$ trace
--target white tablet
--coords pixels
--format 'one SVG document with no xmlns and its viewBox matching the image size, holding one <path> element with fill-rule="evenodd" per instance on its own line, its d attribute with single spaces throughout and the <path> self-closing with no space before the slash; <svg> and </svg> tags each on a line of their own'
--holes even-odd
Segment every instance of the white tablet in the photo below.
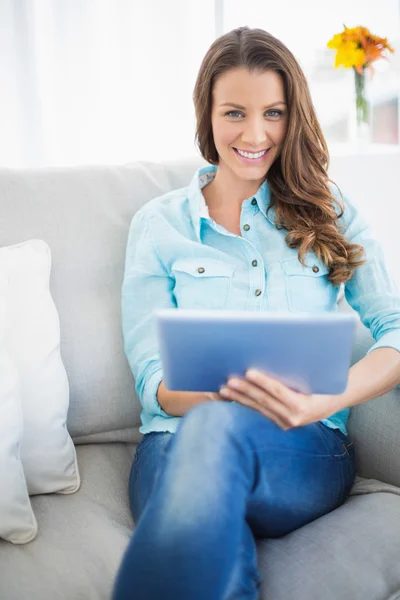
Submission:
<svg viewBox="0 0 400 600">
<path fill-rule="evenodd" d="M 263 371 L 296 391 L 311 394 L 341 394 L 346 388 L 357 321 L 356 313 L 276 313 L 217 310 L 162 309 L 155 312 L 165 387 L 171 390 L 218 392 L 230 376 L 244 377 L 247 369 L 253 368 Z"/>
</svg>

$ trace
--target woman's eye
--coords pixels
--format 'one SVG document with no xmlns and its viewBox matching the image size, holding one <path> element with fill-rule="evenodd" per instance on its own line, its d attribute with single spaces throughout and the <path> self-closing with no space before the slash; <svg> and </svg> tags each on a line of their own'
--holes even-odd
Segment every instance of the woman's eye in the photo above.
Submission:
<svg viewBox="0 0 400 600">
<path fill-rule="evenodd" d="M 273 118 L 278 118 L 282 116 L 283 112 L 279 110 L 270 110 L 265 113 L 266 116 Z M 242 113 L 238 111 L 230 111 L 226 113 L 226 116 L 230 117 L 237 118 L 237 116 L 243 116 L 243 113 Z"/>
<path fill-rule="evenodd" d="M 226 113 L 226 117 L 227 116 L 242 115 L 243 114 L 237 111 L 230 111 Z"/>
</svg>

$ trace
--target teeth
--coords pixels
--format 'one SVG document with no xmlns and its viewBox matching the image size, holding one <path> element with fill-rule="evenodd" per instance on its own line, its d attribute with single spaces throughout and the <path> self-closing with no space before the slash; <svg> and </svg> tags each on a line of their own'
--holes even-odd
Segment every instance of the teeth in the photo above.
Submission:
<svg viewBox="0 0 400 600">
<path fill-rule="evenodd" d="M 254 159 L 259 158 L 264 155 L 267 151 L 267 150 L 262 151 L 257 153 L 251 153 L 242 151 L 238 149 L 237 148 L 238 153 L 242 156 L 247 158 Z"/>
</svg>

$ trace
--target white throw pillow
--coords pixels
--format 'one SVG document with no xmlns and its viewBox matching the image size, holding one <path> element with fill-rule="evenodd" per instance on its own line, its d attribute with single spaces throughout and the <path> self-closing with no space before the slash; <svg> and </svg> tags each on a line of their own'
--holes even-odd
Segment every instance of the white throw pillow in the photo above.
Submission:
<svg viewBox="0 0 400 600">
<path fill-rule="evenodd" d="M 5 342 L 8 277 L 2 268 L 0 259 L 0 537 L 8 541 L 18 544 L 28 543 L 37 535 L 37 523 L 31 506 L 20 456 L 20 445 L 22 434 L 22 414 L 20 393 L 16 368 L 10 359 L 6 351 Z"/>
<path fill-rule="evenodd" d="M 51 268 L 51 251 L 43 240 L 31 240 L 20 244 L 0 248 L 0 257 L 7 270 L 9 279 L 8 292 L 8 315 L 6 331 L 6 346 L 10 357 L 17 367 L 20 385 L 23 416 L 23 434 L 21 446 L 21 457 L 28 489 L 30 495 L 53 492 L 72 493 L 79 489 L 80 483 L 75 448 L 66 426 L 69 403 L 69 388 L 67 376 L 60 354 L 60 327 L 58 313 L 50 293 L 49 284 Z"/>
</svg>

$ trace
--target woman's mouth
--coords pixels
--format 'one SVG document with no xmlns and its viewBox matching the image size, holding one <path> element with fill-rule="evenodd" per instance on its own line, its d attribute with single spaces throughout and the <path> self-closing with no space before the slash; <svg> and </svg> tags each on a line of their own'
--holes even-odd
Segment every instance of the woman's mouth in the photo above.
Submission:
<svg viewBox="0 0 400 600">
<path fill-rule="evenodd" d="M 247 164 L 259 164 L 263 162 L 270 151 L 270 148 L 257 152 L 249 152 L 235 148 L 233 148 L 237 157 L 242 163 Z"/>
</svg>

